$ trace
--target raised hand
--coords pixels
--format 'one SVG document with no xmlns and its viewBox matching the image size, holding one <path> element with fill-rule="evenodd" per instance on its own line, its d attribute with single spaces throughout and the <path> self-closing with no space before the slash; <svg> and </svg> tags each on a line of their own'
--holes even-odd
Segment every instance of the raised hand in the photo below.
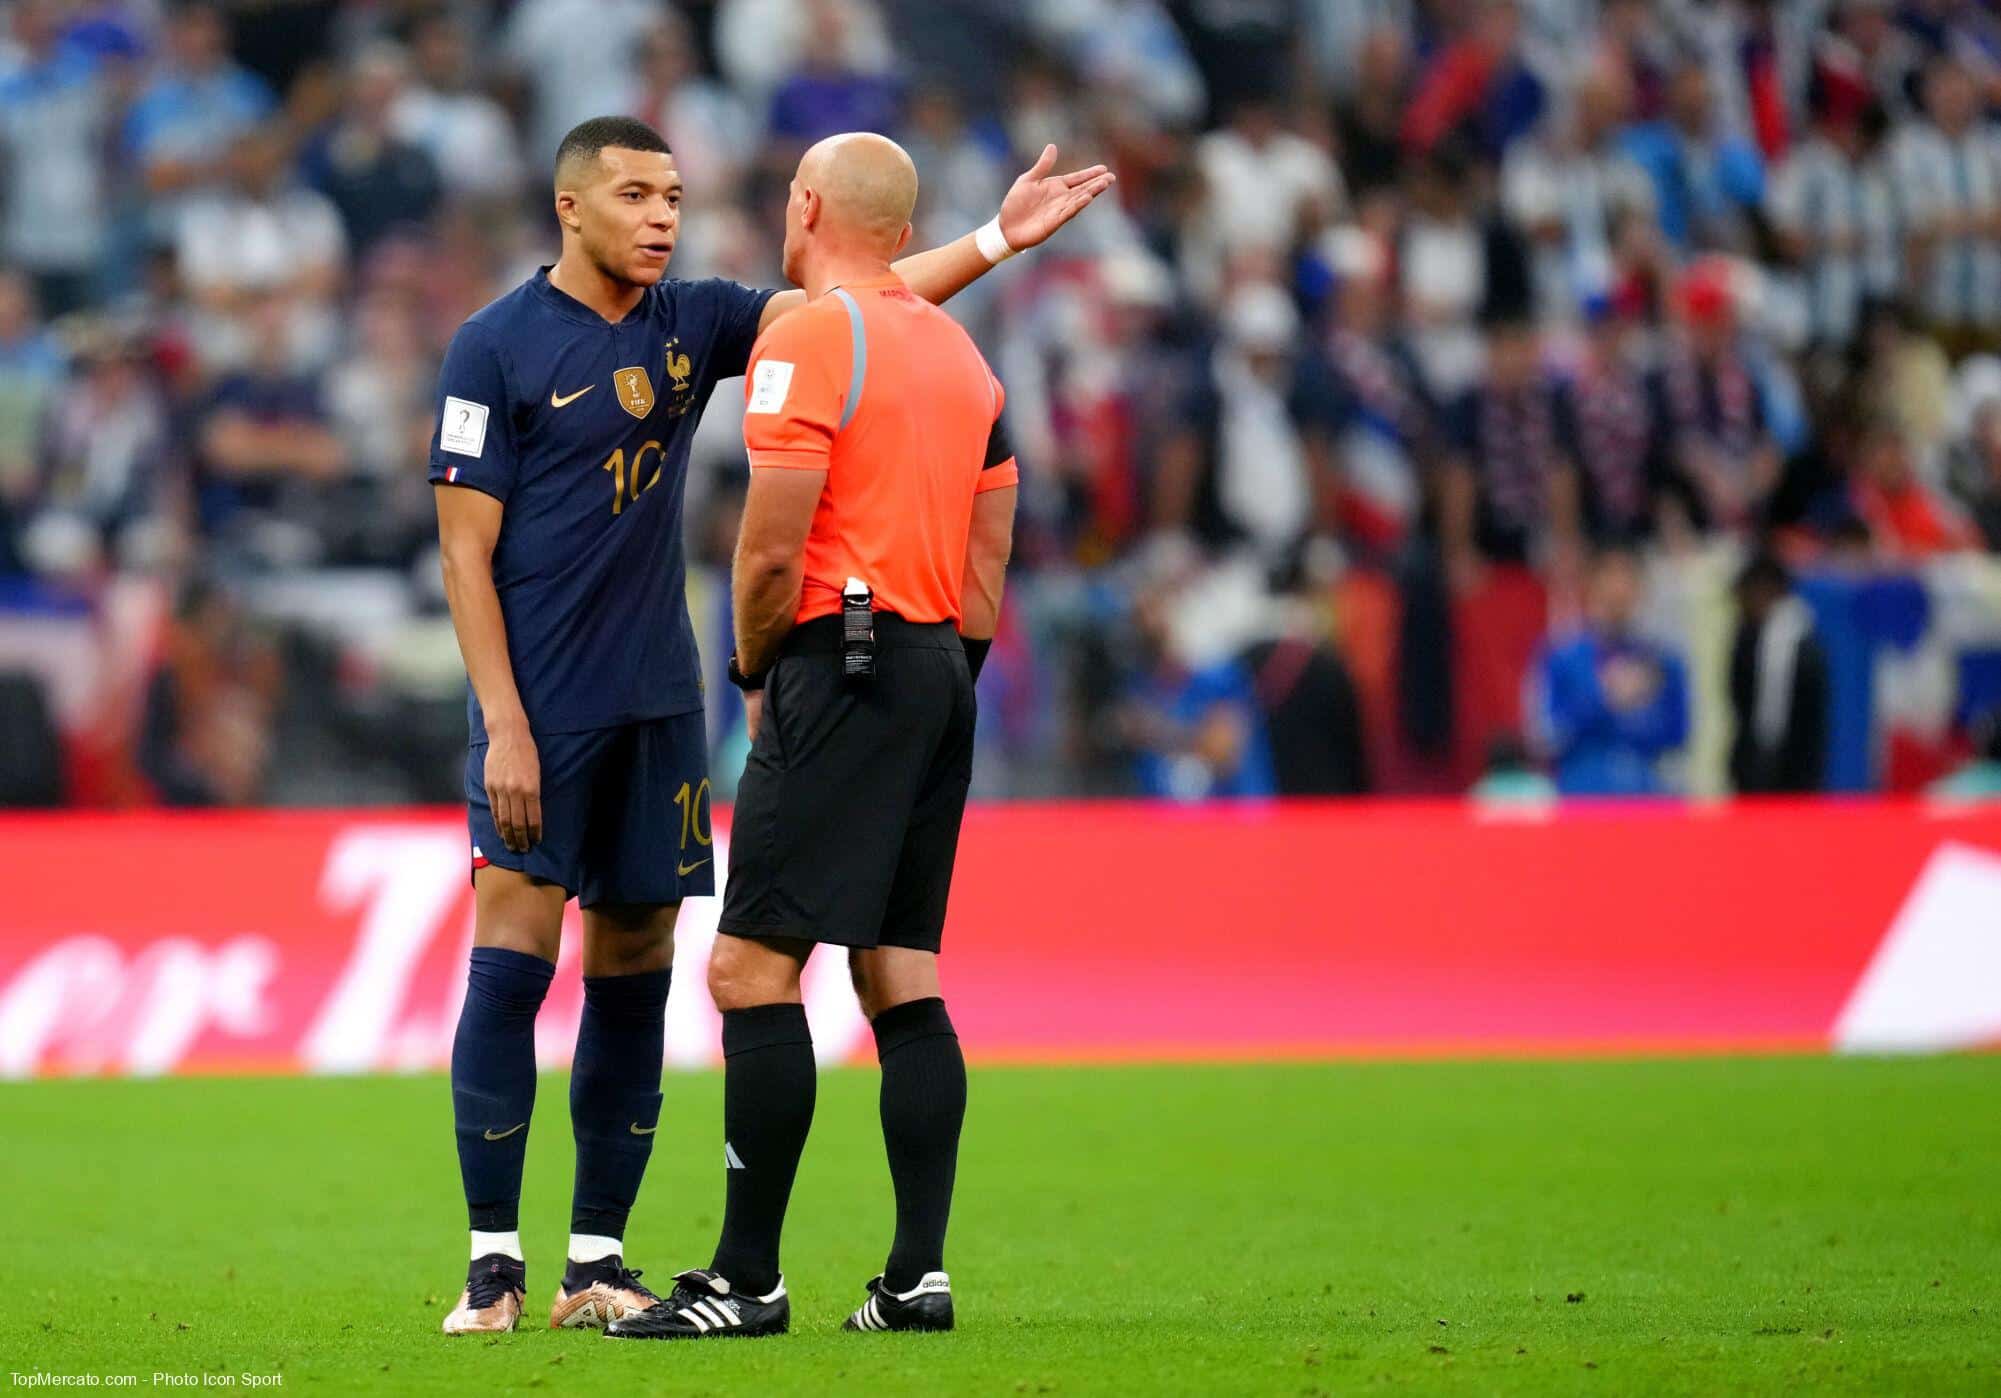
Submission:
<svg viewBox="0 0 2001 1398">
<path fill-rule="evenodd" d="M 1011 248 L 1021 252 L 1041 244 L 1115 183 L 1116 177 L 1102 164 L 1064 174 L 1051 174 L 1058 156 L 1057 147 L 1047 144 L 1034 166 L 1016 179 L 1002 202 L 999 217 L 1002 232 Z"/>
</svg>

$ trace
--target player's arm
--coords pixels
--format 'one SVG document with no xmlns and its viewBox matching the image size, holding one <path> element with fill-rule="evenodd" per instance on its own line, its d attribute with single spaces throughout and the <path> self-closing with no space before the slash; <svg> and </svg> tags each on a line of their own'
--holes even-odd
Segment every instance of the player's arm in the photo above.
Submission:
<svg viewBox="0 0 2001 1398">
<path fill-rule="evenodd" d="M 942 304 L 1007 257 L 1040 245 L 1115 183 L 1115 176 L 1102 164 L 1059 175 L 1050 174 L 1058 155 L 1055 145 L 1048 145 L 1033 167 L 1018 177 L 1005 197 L 995 222 L 979 232 L 969 233 L 952 242 L 902 259 L 892 268 L 914 293 L 935 304 Z M 759 326 L 760 332 L 781 316 L 805 303 L 805 292 L 792 289 L 774 294 L 765 304 Z M 1005 246 L 994 244 L 996 233 Z"/>
<path fill-rule="evenodd" d="M 733 568 L 732 606 L 739 668 L 746 674 L 761 674 L 776 658 L 779 646 L 794 623 L 803 583 L 805 544 L 828 476 L 825 469 L 753 466 Z"/>
<path fill-rule="evenodd" d="M 1005 574 L 1011 554 L 1013 525 L 1018 491 L 1014 485 L 983 492 L 975 496 L 962 589 L 961 633 L 975 680 L 977 679 L 997 629 Z"/>
<path fill-rule="evenodd" d="M 1018 467 L 1003 419 L 997 415 L 991 427 L 981 478 L 974 497 L 961 590 L 960 630 L 973 676 L 977 681 L 997 630 L 1006 568 L 1011 555 L 1013 526 L 1018 494 Z"/>
<path fill-rule="evenodd" d="M 490 739 L 483 774 L 496 828 L 507 848 L 520 853 L 541 838 L 539 758 L 512 668 L 501 604 L 493 576 L 493 559 L 517 469 L 509 372 L 501 345 L 482 326 L 469 321 L 454 338 L 441 365 L 439 418 L 431 443 L 429 477 L 435 488 L 444 586 L 462 656 Z"/>
<path fill-rule="evenodd" d="M 805 547 L 831 465 L 833 444 L 844 412 L 853 358 L 847 324 L 810 311 L 775 328 L 760 340 L 748 373 L 743 433 L 751 474 L 733 566 L 732 607 L 738 669 L 746 675 L 760 675 L 776 660 L 778 647 L 794 622 L 803 585 Z"/>
<path fill-rule="evenodd" d="M 444 484 L 435 487 L 444 588 L 459 647 L 486 725 L 489 745 L 483 774 L 495 824 L 507 848 L 520 853 L 541 839 L 542 825 L 539 797 L 539 758 L 513 673 L 500 601 L 493 579 L 492 560 L 503 517 L 502 502 L 476 489 Z"/>
</svg>

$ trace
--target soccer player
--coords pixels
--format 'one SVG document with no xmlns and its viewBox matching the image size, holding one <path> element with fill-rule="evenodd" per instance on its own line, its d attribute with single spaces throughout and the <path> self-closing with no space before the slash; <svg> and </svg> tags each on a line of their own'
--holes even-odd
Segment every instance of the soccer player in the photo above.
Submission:
<svg viewBox="0 0 2001 1398">
<path fill-rule="evenodd" d="M 724 1023 L 726 1209 L 712 1266 L 682 1273 L 667 1300 L 607 1326 L 608 1336 L 673 1339 L 773 1335 L 789 1328 L 790 1305 L 778 1263 L 781 1227 L 815 1104 L 815 1058 L 801 996 L 801 971 L 817 943 L 844 946 L 881 1061 L 880 1112 L 897 1207 L 889 1259 L 846 1329 L 950 1330 L 954 1305 L 942 1258 L 967 1091 L 963 1057 L 939 987 L 937 956 L 971 771 L 976 674 L 994 633 L 1013 524 L 1018 469 L 999 423 L 1003 390 L 964 330 L 914 294 L 892 259 L 908 241 L 918 179 L 906 153 L 880 136 L 848 135 L 817 144 L 800 162 L 787 208 L 785 275 L 813 299 L 761 335 L 753 352 L 744 429 L 752 471 L 734 570 L 735 682 L 746 690 L 754 744 L 739 791 L 726 901 L 708 981 Z M 847 632 L 871 631 L 866 649 Z"/>
<path fill-rule="evenodd" d="M 673 929 L 681 899 L 714 892 L 698 659 L 685 603 L 681 506 L 691 436 L 715 383 L 744 373 L 755 336 L 807 298 L 712 281 L 664 280 L 679 230 L 683 185 L 667 142 L 643 122 L 607 116 L 575 127 L 558 149 L 553 198 L 563 246 L 558 261 L 470 318 L 454 337 L 441 371 L 439 421 L 431 452 L 446 591 L 470 683 L 466 779 L 476 917 L 466 996 L 451 1057 L 458 1154 L 472 1232 L 468 1285 L 442 1326 L 446 1334 L 511 1330 L 520 1316 L 526 1281 L 516 1213 L 535 1084 L 534 1020 L 552 976 L 566 899 L 582 903 L 585 1001 L 570 1089 L 576 1165 L 568 1264 L 551 1311 L 551 1326 L 592 1326 L 657 1300 L 624 1264 L 622 1236 L 656 1132 Z M 1052 147 L 1011 188 L 996 219 L 977 233 L 898 264 L 917 294 L 943 301 L 1011 251 L 1039 244 L 1111 183 L 1102 166 L 1054 176 Z"/>
</svg>

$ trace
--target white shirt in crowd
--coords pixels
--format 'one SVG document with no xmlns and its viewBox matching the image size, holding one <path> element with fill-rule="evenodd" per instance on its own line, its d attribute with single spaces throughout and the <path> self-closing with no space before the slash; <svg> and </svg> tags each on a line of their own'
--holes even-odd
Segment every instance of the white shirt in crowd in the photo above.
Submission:
<svg viewBox="0 0 2001 1398">
<path fill-rule="evenodd" d="M 785 80 L 802 66 L 812 34 L 811 6 L 804 0 L 720 0 L 715 15 L 713 36 L 720 69 L 731 85 L 759 105 Z M 839 57 L 846 68 L 863 73 L 887 73 L 894 67 L 895 57 L 880 11 L 868 0 L 828 0 L 839 9 L 846 50 Z"/>
<path fill-rule="evenodd" d="M 1258 550 L 1274 556 L 1298 540 L 1308 524 L 1311 504 L 1303 445 L 1287 402 L 1287 385 L 1256 372 L 1236 351 L 1226 350 L 1217 354 L 1214 373 L 1221 403 L 1218 443 L 1217 480 L 1218 503 L 1226 516 L 1248 534 Z"/>
<path fill-rule="evenodd" d="M 104 251 L 108 223 L 103 188 L 103 148 L 112 105 L 104 83 L 58 63 L 61 79 L 52 81 L 46 68 L 40 74 L 0 75 L 0 161 L 4 161 L 4 222 L 0 222 L 7 261 L 38 272 L 76 272 L 95 266 Z"/>
<path fill-rule="evenodd" d="M 1857 161 L 1830 140 L 1816 136 L 1798 147 L 1773 174 L 1767 193 L 1767 211 L 1779 231 L 1821 244 L 1807 254 L 1801 267 L 1784 280 L 1797 301 L 1805 340 L 1821 344 L 1846 343 L 1859 329 L 1862 308 L 1870 298 L 1894 292 L 1901 276 L 1895 212 L 1888 174 L 1880 160 Z"/>
<path fill-rule="evenodd" d="M 536 160 L 551 163 L 564 135 L 577 124 L 594 116 L 631 111 L 639 96 L 638 62 L 642 41 L 665 17 L 661 0 L 524 0 L 509 20 L 502 45 L 509 63 L 529 80 L 534 94 L 532 137 Z"/>
<path fill-rule="evenodd" d="M 1654 189 L 1644 169 L 1615 150 L 1578 155 L 1546 140 L 1517 141 L 1503 161 L 1501 195 L 1506 214 L 1531 236 L 1537 292 L 1544 314 L 1574 321 L 1588 298 L 1605 294 L 1612 279 L 1612 249 L 1619 219 L 1629 215 L 1652 216 Z M 1554 238 L 1534 236 L 1554 224 L 1562 231 Z"/>
<path fill-rule="evenodd" d="M 315 274 L 338 268 L 346 257 L 347 240 L 338 210 L 323 194 L 296 186 L 259 199 L 236 191 L 196 195 L 183 206 L 178 222 L 177 258 L 183 280 L 192 293 L 289 292 Z M 334 303 L 325 297 L 294 298 L 286 309 L 286 342 L 292 368 L 314 368 L 326 366 L 339 347 L 339 320 Z M 243 317 L 222 309 L 196 312 L 189 322 L 196 349 L 205 362 L 219 369 L 234 369 L 246 363 L 253 351 L 253 337 Z"/>
<path fill-rule="evenodd" d="M 1900 221 L 1907 234 L 1943 217 L 1994 217 L 2001 214 L 2001 129 L 1988 122 L 1976 122 L 1955 140 L 1929 122 L 1912 122 L 1893 137 L 1891 159 Z M 1911 270 L 1925 312 L 1934 320 L 1949 325 L 2001 325 L 2001 240 L 1975 233 L 1945 239 L 1933 244 L 1927 264 Z"/>
<path fill-rule="evenodd" d="M 1034 22 L 1043 36 L 1068 54 L 1083 79 L 1095 89 L 1142 107 L 1155 120 L 1174 127 L 1189 127 L 1199 121 L 1206 99 L 1206 85 L 1183 36 L 1160 0 L 1037 0 L 1033 7 Z"/>
<path fill-rule="evenodd" d="M 1283 250 L 1292 244 L 1303 212 L 1317 206 L 1333 216 L 1343 203 L 1343 188 L 1337 167 L 1325 149 L 1291 132 L 1277 132 L 1259 146 L 1227 127 L 1204 136 L 1197 146 L 1196 161 L 1206 183 L 1211 218 L 1230 229 L 1233 245 Z"/>
<path fill-rule="evenodd" d="M 425 87 L 412 87 L 401 93 L 391 109 L 390 122 L 395 135 L 427 152 L 447 190 L 454 196 L 481 198 L 510 196 L 521 189 L 525 166 L 515 131 L 505 111 L 492 99 L 479 92 L 447 92 Z"/>
<path fill-rule="evenodd" d="M 177 255 L 181 272 L 190 289 L 262 290 L 282 288 L 307 271 L 338 265 L 346 254 L 346 237 L 338 210 L 324 195 L 297 186 L 260 199 L 235 192 L 198 196 L 182 212 Z"/>
</svg>

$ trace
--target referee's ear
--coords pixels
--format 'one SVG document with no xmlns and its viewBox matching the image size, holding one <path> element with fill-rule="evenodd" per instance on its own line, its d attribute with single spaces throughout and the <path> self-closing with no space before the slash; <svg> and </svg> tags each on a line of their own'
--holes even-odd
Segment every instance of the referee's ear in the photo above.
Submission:
<svg viewBox="0 0 2001 1398">
<path fill-rule="evenodd" d="M 894 260 L 900 256 L 909 243 L 913 235 L 913 225 L 907 221 L 903 226 L 890 255 L 890 260 Z"/>
</svg>

